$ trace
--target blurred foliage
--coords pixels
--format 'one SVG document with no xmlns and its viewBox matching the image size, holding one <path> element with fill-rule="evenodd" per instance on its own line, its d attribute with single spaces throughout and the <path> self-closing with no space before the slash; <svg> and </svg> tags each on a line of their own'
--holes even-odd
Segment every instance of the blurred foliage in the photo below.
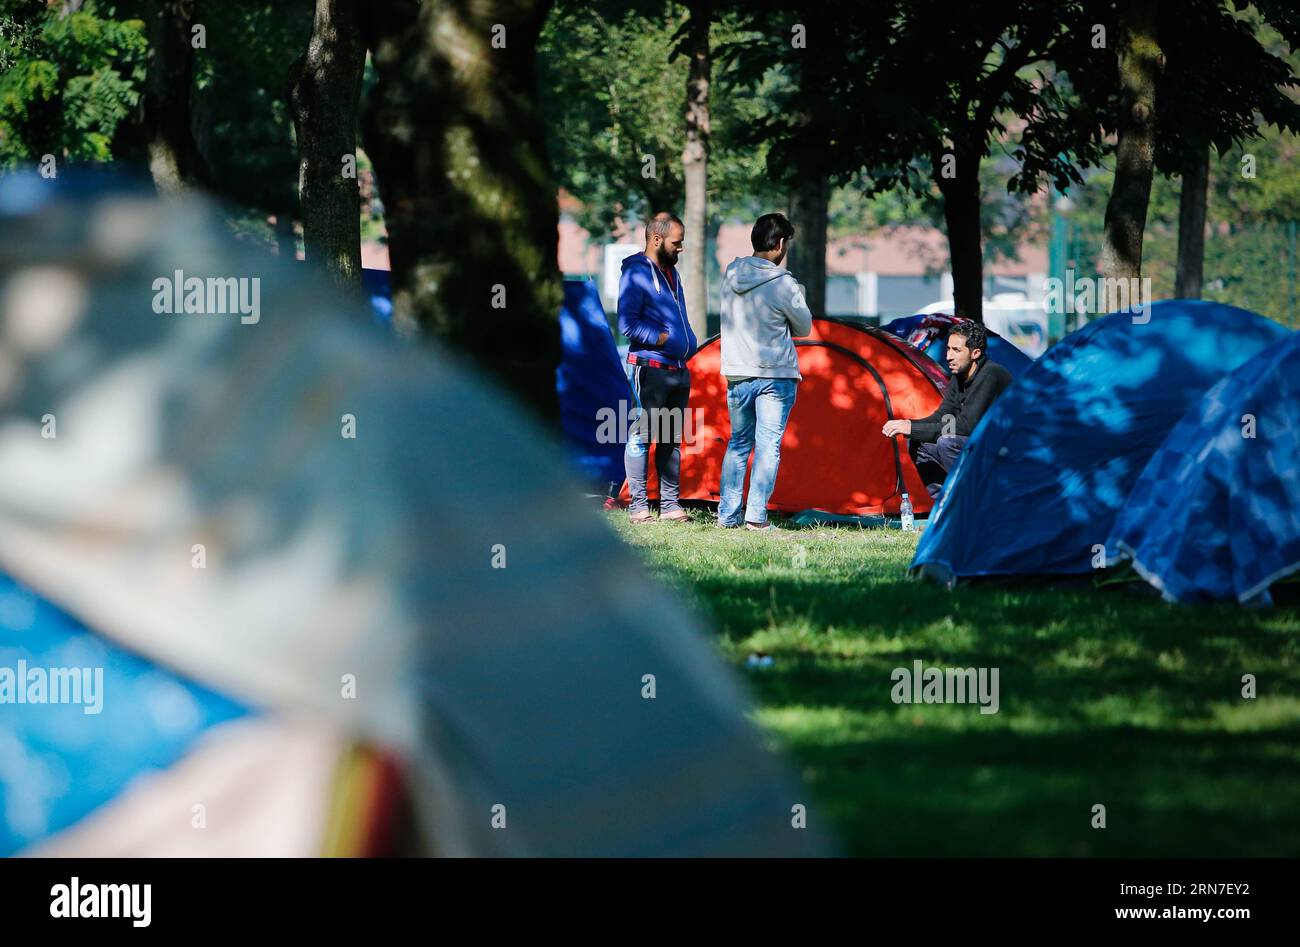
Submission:
<svg viewBox="0 0 1300 947">
<path fill-rule="evenodd" d="M 1160 42 L 1168 60 L 1158 84 L 1156 168 L 1166 175 L 1180 172 L 1208 141 L 1221 155 L 1255 138 L 1267 127 L 1300 133 L 1300 62 L 1287 47 L 1300 41 L 1300 14 L 1292 0 L 1247 6 L 1216 0 L 1185 0 L 1178 4 L 1161 6 Z"/>
<path fill-rule="evenodd" d="M 538 62 L 541 105 L 547 126 L 548 148 L 559 184 L 583 203 L 575 215 L 579 224 L 598 237 L 609 235 L 618 220 L 640 220 L 653 208 L 681 211 L 684 199 L 681 156 L 685 141 L 684 105 L 688 61 L 674 56 L 674 35 L 687 18 L 684 4 L 562 0 L 556 3 L 540 39 Z M 784 189 L 767 174 L 767 146 L 738 147 L 740 130 L 770 109 L 769 94 L 780 78 L 772 76 L 742 83 L 733 68 L 715 61 L 710 97 L 711 125 L 708 202 L 712 224 L 731 217 L 749 217 L 785 203 Z M 710 42 L 716 48 L 731 41 L 740 30 L 735 14 L 722 10 L 711 27 Z M 646 155 L 654 158 L 654 176 L 645 175 Z"/>
<path fill-rule="evenodd" d="M 1025 0 L 988 11 L 975 6 L 927 21 L 927 3 L 876 3 L 834 11 L 835 28 L 810 34 L 810 48 L 796 52 L 789 40 L 791 24 L 824 13 L 771 3 L 720 4 L 711 33 L 714 58 L 709 196 L 710 227 L 785 206 L 789 177 L 799 161 L 821 152 L 840 170 L 829 206 L 832 239 L 907 224 L 943 227 L 942 204 L 927 157 L 916 149 L 882 164 L 879 157 L 906 144 L 891 128 L 945 130 L 934 122 L 979 103 L 948 88 L 957 58 L 1003 20 L 1019 23 L 988 63 L 994 69 L 1017 35 L 1046 24 L 1043 1 Z M 1213 141 L 1204 294 L 1297 323 L 1291 222 L 1300 220 L 1300 138 L 1277 130 L 1295 119 L 1300 6 L 1283 0 L 1238 7 L 1218 0 L 1188 0 L 1164 20 L 1169 62 L 1161 84 L 1159 151 L 1144 252 L 1157 296 L 1172 294 L 1176 258 L 1179 181 L 1173 176 L 1197 139 Z M 578 222 L 602 239 L 619 219 L 637 218 L 653 207 L 681 210 L 686 60 L 673 54 L 686 7 L 643 0 L 557 0 L 539 44 L 538 72 L 551 160 L 561 186 L 579 199 Z M 140 158 L 134 131 L 143 86 L 152 0 L 86 0 L 81 5 L 40 0 L 0 0 L 0 169 L 54 154 L 62 162 Z M 1109 156 L 1092 165 L 1062 144 L 1111 126 L 1110 53 L 1092 47 L 1087 29 L 1053 49 L 1055 59 L 1022 68 L 992 114 L 980 175 L 985 259 L 1010 258 L 1023 240 L 1042 240 L 1051 216 L 1039 176 L 1069 185 L 1075 270 L 1093 272 L 1112 175 Z M 266 216 L 296 206 L 297 158 L 286 95 L 290 65 L 304 50 L 312 22 L 312 0 L 197 0 L 195 19 L 207 29 L 207 46 L 196 51 L 192 101 L 194 135 L 219 193 L 250 210 L 239 216 L 239 228 L 274 243 Z M 364 240 L 383 237 L 382 210 L 367 157 L 358 154 Z M 1059 22 L 1110 21 L 1115 0 L 1073 0 L 1053 7 Z M 815 95 L 798 97 L 797 69 L 815 68 Z M 825 128 L 813 136 L 802 130 L 800 108 Z M 1253 155 L 1256 176 L 1243 176 L 1242 155 Z M 644 155 L 655 156 L 655 177 L 643 177 Z M 923 261 L 932 272 L 947 266 L 942 258 Z M 903 32 L 878 27 L 893 16 Z"/>
<path fill-rule="evenodd" d="M 1261 116 L 1256 118 L 1255 136 L 1222 152 L 1211 151 L 1207 211 L 1208 233 L 1205 245 L 1203 298 L 1247 308 L 1300 329 L 1300 279 L 1293 235 L 1300 219 L 1300 136 L 1266 123 Z M 1145 237 L 1143 275 L 1151 278 L 1154 298 L 1172 298 L 1175 284 L 1181 181 L 1167 165 L 1154 179 Z M 1101 249 L 1105 207 L 1113 179 L 1112 169 L 1105 167 L 1086 174 L 1086 185 L 1068 190 L 1072 205 L 1068 217 L 1073 252 L 1070 263 L 1078 275 L 1094 275 Z M 1300 49 L 1291 48 L 1285 34 L 1256 18 L 1249 19 L 1262 48 L 1289 64 L 1292 74 L 1300 74 Z M 1289 96 L 1300 100 L 1300 91 L 1293 87 L 1286 91 Z"/>
<path fill-rule="evenodd" d="M 387 233 L 383 215 L 383 207 L 375 177 L 373 165 L 368 156 L 362 149 L 358 148 L 357 155 L 358 183 L 361 206 L 361 238 L 363 242 L 377 241 L 386 243 Z"/>
<path fill-rule="evenodd" d="M 0 168 L 11 168 L 21 163 L 39 161 L 48 153 L 63 161 L 110 161 L 114 156 L 110 146 L 117 126 L 137 104 L 142 90 L 147 44 L 144 21 L 126 16 L 121 4 L 88 0 L 75 12 L 65 12 L 63 4 L 48 4 L 39 0 L 0 0 Z"/>
<path fill-rule="evenodd" d="M 1077 1 L 1063 11 L 1041 2 L 954 7 L 936 0 L 885 0 L 842 9 L 809 2 L 787 4 L 763 0 L 746 6 L 753 29 L 723 53 L 741 75 L 753 79 L 777 68 L 798 79 L 781 86 L 772 107 L 748 128 L 749 142 L 764 141 L 771 173 L 821 174 L 832 181 L 828 234 L 831 240 L 906 225 L 946 231 L 945 206 L 934 164 L 941 154 L 956 155 L 961 182 L 944 182 L 961 191 L 964 220 L 978 226 L 979 245 L 969 243 L 970 228 L 957 232 L 965 264 L 955 275 L 959 292 L 978 275 L 970 266 L 1019 257 L 1019 247 L 1045 233 L 1039 178 L 1060 173 L 1055 151 L 1072 150 L 1093 161 L 1099 134 L 1084 115 L 1073 121 L 1046 57 L 1080 15 Z M 902 248 L 930 275 L 953 269 L 948 248 L 926 240 Z M 1038 116 L 1040 133 L 1026 136 L 1022 115 Z M 887 232 L 882 239 L 909 241 L 905 235 Z"/>
<path fill-rule="evenodd" d="M 1112 178 L 1098 169 L 1111 163 L 1118 104 L 1113 48 L 1119 0 L 1031 0 L 955 7 L 940 0 L 884 0 L 834 12 L 829 24 L 821 7 L 757 0 L 746 7 L 757 30 L 741 36 L 725 54 L 751 79 L 771 69 L 774 59 L 816 70 L 817 79 L 802 97 L 791 83 L 750 130 L 752 139 L 765 141 L 771 166 L 820 162 L 843 185 L 831 198 L 831 236 L 907 222 L 943 227 L 942 198 L 935 185 L 932 158 L 961 144 L 980 156 L 981 224 L 985 261 L 1012 255 L 1019 240 L 1040 238 L 1048 221 L 1043 185 L 1098 189 L 1103 208 Z M 1162 38 L 1168 58 L 1158 98 L 1157 170 L 1174 175 L 1206 140 L 1226 151 L 1243 144 L 1269 126 L 1293 129 L 1300 120 L 1294 101 L 1296 65 L 1287 48 L 1300 37 L 1300 15 L 1294 3 L 1272 0 L 1240 9 L 1221 0 L 1189 0 L 1162 7 Z M 771 40 L 798 18 L 808 22 L 808 49 L 800 52 Z M 1094 46 L 1098 26 L 1105 28 L 1105 46 Z"/>
<path fill-rule="evenodd" d="M 1068 183 L 1075 165 L 1061 159 L 1068 154 L 1084 167 L 1098 160 L 1104 149 L 1096 117 L 1069 94 L 1069 81 L 1051 66 L 1050 58 L 1088 32 L 1082 28 L 1082 3 L 1030 2 L 959 7 L 933 0 L 896 0 L 867 4 L 831 14 L 811 10 L 806 49 L 792 48 L 788 41 L 776 46 L 762 32 L 742 39 L 728 52 L 742 74 L 756 76 L 769 68 L 774 55 L 799 66 L 813 79 L 803 91 L 792 90 L 778 109 L 769 110 L 752 132 L 770 143 L 770 165 L 821 166 L 836 180 L 873 195 L 900 189 L 911 193 L 886 205 L 921 210 L 929 223 L 942 221 L 932 162 L 937 154 L 961 150 L 996 163 L 988 184 L 997 194 L 982 214 L 987 223 L 1016 227 L 1026 205 L 1000 199 L 1010 191 L 1034 194 L 1046 177 Z M 751 9 L 756 20 L 782 6 L 768 3 Z"/>
<path fill-rule="evenodd" d="M 1264 126 L 1258 139 L 1221 156 L 1212 154 L 1209 174 L 1208 233 L 1205 245 L 1203 298 L 1246 308 L 1300 329 L 1300 278 L 1297 274 L 1297 250 L 1292 235 L 1300 218 L 1300 177 L 1295 170 L 1300 159 L 1300 138 Z M 1173 298 L 1176 272 L 1181 179 L 1157 175 L 1153 184 L 1144 245 L 1143 275 L 1150 278 L 1153 298 Z M 1073 252 L 1070 263 L 1078 276 L 1095 274 L 1101 249 L 1105 206 L 1114 174 L 1104 168 L 1088 176 L 1087 186 L 1069 191 L 1073 205 L 1068 216 Z M 1242 175 L 1247 154 L 1253 159 L 1255 178 Z"/>
<path fill-rule="evenodd" d="M 40 0 L 0 0 L 0 167 L 10 167 L 52 153 L 71 161 L 143 160 L 143 144 L 136 128 L 148 54 L 148 18 L 154 11 L 153 0 L 87 0 L 78 11 L 65 13 L 63 4 L 48 4 Z M 194 137 L 210 173 L 209 184 L 218 194 L 239 204 L 269 212 L 297 207 L 297 157 L 287 99 L 289 67 L 303 51 L 311 31 L 313 0 L 198 0 L 193 21 L 206 29 L 206 45 L 195 50 L 191 102 Z"/>
<path fill-rule="evenodd" d="M 207 28 L 207 49 L 197 50 L 192 104 L 195 139 L 209 169 L 213 186 L 221 195 L 239 203 L 272 212 L 297 209 L 298 158 L 288 100 L 289 72 L 292 63 L 304 53 L 311 32 L 314 0 L 199 0 L 194 20 Z"/>
</svg>

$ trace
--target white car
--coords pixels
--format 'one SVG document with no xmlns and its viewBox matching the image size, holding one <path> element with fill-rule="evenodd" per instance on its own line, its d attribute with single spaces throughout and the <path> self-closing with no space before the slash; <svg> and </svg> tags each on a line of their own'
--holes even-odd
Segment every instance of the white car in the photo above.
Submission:
<svg viewBox="0 0 1300 947">
<path fill-rule="evenodd" d="M 1048 315 L 1043 304 L 1034 302 L 1022 293 L 998 293 L 991 299 L 983 299 L 983 319 L 985 326 L 1012 343 L 1031 358 L 1037 358 L 1045 352 L 1048 346 Z M 950 299 L 933 303 L 918 310 L 919 314 L 944 313 L 955 313 L 955 302 Z"/>
</svg>

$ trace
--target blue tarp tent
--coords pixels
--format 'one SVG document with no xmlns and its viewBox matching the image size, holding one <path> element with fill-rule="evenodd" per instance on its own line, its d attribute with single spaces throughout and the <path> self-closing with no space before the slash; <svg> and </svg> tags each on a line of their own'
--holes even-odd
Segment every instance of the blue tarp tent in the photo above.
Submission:
<svg viewBox="0 0 1300 947">
<path fill-rule="evenodd" d="M 1180 420 L 1146 466 L 1120 512 L 1105 547 L 1113 558 L 1130 558 L 1138 572 L 1172 601 L 1225 600 L 1267 602 L 1270 584 L 1300 568 L 1300 373 L 1294 368 L 1300 356 L 1300 333 L 1292 332 L 1281 345 L 1270 347 L 1221 380 Z"/>
<path fill-rule="evenodd" d="M 557 372 L 557 383 L 567 455 L 586 479 L 594 483 L 620 482 L 624 479 L 623 446 L 621 442 L 601 443 L 597 436 L 601 411 L 610 411 L 618 419 L 620 402 L 629 402 L 629 387 L 595 283 L 588 280 L 565 280 L 564 301 L 560 315 L 562 347 L 562 360 Z"/>
<path fill-rule="evenodd" d="M 363 268 L 362 273 L 362 285 L 363 291 L 370 303 L 377 322 L 386 325 L 391 322 L 392 310 L 390 271 L 386 270 Z"/>
<path fill-rule="evenodd" d="M 988 353 L 989 360 L 1008 369 L 1014 378 L 1018 378 L 1033 363 L 1033 359 L 1024 353 L 1011 342 L 989 330 Z M 885 330 L 907 341 L 913 331 L 920 328 L 925 315 L 914 315 L 895 319 L 881 327 Z M 949 375 L 946 359 L 946 335 L 941 335 L 928 343 L 922 350 L 945 371 Z"/>
<path fill-rule="evenodd" d="M 0 753 L 0 857 L 12 856 L 28 845 L 62 831 L 121 794 L 142 772 L 165 770 L 189 752 L 202 735 L 216 725 L 248 713 L 241 705 L 112 643 L 7 576 L 0 573 L 0 669 L 86 668 L 95 671 L 83 681 L 78 703 L 42 703 L 39 712 L 26 713 L 10 708 L 0 729 L 5 748 Z M 25 691 L 30 685 L 26 673 L 13 687 Z"/>
<path fill-rule="evenodd" d="M 1219 379 L 1259 353 L 1275 347 L 1288 332 L 1281 325 L 1244 310 L 1210 302 L 1164 301 L 1152 304 L 1144 315 L 1122 312 L 1100 317 L 1052 347 L 1001 397 L 974 432 L 921 539 L 912 567 L 942 581 L 981 575 L 1088 573 L 1105 543 L 1114 520 L 1144 466 L 1182 415 Z"/>
</svg>

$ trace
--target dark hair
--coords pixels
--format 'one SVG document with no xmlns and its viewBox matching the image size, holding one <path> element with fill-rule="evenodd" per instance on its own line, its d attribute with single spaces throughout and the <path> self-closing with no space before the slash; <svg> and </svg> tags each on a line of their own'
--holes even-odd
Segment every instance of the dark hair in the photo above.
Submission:
<svg viewBox="0 0 1300 947">
<path fill-rule="evenodd" d="M 965 338 L 969 349 L 974 350 L 978 349 L 981 353 L 981 359 L 987 355 L 987 330 L 982 324 L 969 319 L 963 319 L 950 330 L 949 335 L 959 335 Z"/>
<path fill-rule="evenodd" d="M 751 232 L 751 243 L 754 250 L 761 252 L 775 250 L 781 238 L 788 240 L 794 236 L 794 228 L 786 216 L 780 213 L 770 213 L 759 217 Z"/>
<path fill-rule="evenodd" d="M 660 212 L 651 216 L 646 224 L 646 238 L 647 244 L 652 236 L 657 235 L 666 239 L 673 224 L 683 226 L 682 221 L 676 216 L 668 212 Z"/>
</svg>

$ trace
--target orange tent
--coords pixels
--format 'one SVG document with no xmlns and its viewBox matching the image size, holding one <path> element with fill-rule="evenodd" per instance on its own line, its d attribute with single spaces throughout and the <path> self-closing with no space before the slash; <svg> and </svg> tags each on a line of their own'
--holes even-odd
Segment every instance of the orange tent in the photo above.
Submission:
<svg viewBox="0 0 1300 947">
<path fill-rule="evenodd" d="M 926 416 L 939 407 L 947 381 L 941 369 L 924 354 L 886 332 L 853 320 L 816 318 L 810 337 L 795 340 L 802 379 L 782 444 L 781 466 L 769 510 L 790 513 L 813 509 L 844 515 L 898 514 L 903 490 L 909 493 L 916 513 L 928 512 L 933 505 L 907 452 L 906 437 L 884 438 L 879 431 L 887 419 Z M 730 429 L 718 336 L 704 343 L 689 363 L 692 385 L 686 440 L 682 448 L 681 499 L 718 502 L 720 475 Z M 658 497 L 652 462 L 649 489 L 651 498 Z M 621 499 L 629 499 L 625 482 Z"/>
</svg>

